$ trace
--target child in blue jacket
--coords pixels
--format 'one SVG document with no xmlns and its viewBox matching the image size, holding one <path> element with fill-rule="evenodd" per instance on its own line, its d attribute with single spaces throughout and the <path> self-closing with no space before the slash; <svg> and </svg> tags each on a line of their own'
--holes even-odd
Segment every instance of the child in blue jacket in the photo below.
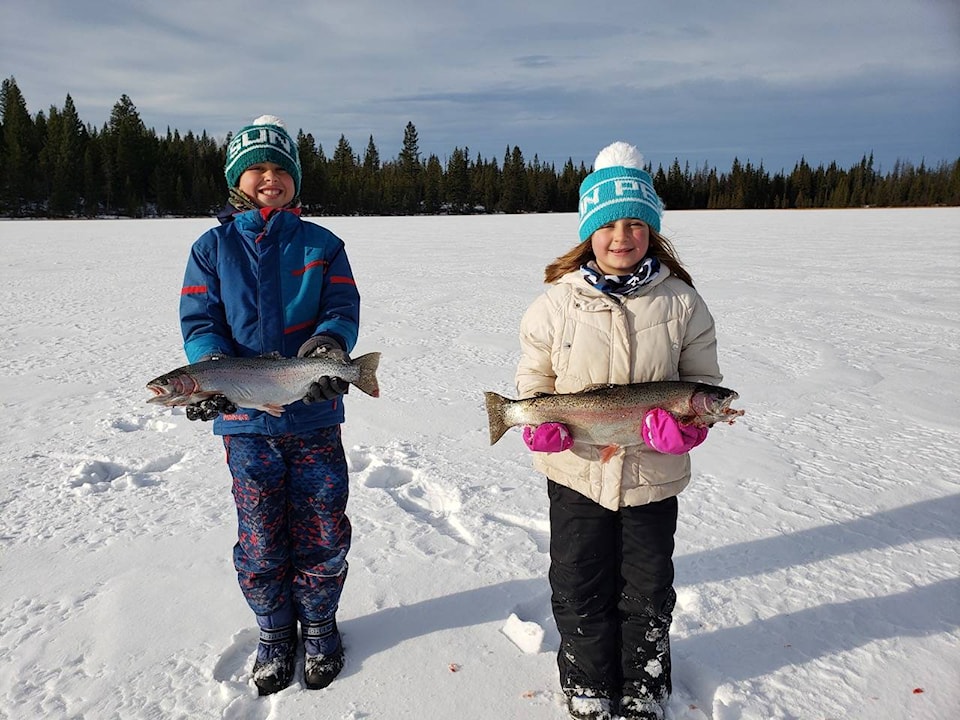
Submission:
<svg viewBox="0 0 960 720">
<path fill-rule="evenodd" d="M 291 404 L 280 417 L 233 405 L 222 395 L 186 408 L 190 420 L 214 420 L 213 432 L 223 437 L 238 515 L 238 539 L 233 552 L 240 587 L 259 624 L 260 636 L 252 677 L 261 695 L 277 692 L 292 683 L 297 651 L 297 624 L 299 620 L 304 648 L 304 684 L 311 689 L 326 687 L 343 668 L 344 657 L 335 617 L 347 569 L 352 527 L 345 513 L 348 496 L 348 471 L 339 428 L 344 419 L 342 396 L 348 388 L 342 380 L 327 377 L 312 385 L 304 401 Z M 230 202 L 219 217 L 221 225 L 206 232 L 194 243 L 187 264 L 180 302 L 180 317 L 186 355 L 190 363 L 225 356 L 254 357 L 278 352 L 282 357 L 313 356 L 335 349 L 350 353 L 357 342 L 360 300 L 343 242 L 329 230 L 299 218 L 301 170 L 297 146 L 278 117 L 264 115 L 237 132 L 228 143 L 225 170 Z"/>
</svg>

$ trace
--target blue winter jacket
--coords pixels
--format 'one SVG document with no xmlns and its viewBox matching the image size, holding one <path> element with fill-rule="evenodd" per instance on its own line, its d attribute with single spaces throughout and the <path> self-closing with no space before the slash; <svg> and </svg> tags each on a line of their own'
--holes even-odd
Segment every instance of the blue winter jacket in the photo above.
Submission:
<svg viewBox="0 0 960 720">
<path fill-rule="evenodd" d="M 278 351 L 283 357 L 295 357 L 301 345 L 314 334 L 336 338 L 348 353 L 355 347 L 358 333 L 360 299 L 342 240 L 324 227 L 302 220 L 295 211 L 264 208 L 239 213 L 202 235 L 192 246 L 181 291 L 180 314 L 185 353 L 190 364 L 212 354 L 250 358 Z M 295 402 L 278 418 L 258 410 L 239 408 L 235 414 L 218 416 L 212 428 L 217 435 L 253 433 L 273 436 L 301 432 L 344 422 L 342 402 L 337 400 L 307 404 Z"/>
</svg>

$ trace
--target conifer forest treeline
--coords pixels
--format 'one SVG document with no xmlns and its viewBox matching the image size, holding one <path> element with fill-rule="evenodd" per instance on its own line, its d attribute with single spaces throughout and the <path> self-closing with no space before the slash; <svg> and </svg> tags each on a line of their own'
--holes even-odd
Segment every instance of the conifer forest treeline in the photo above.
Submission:
<svg viewBox="0 0 960 720">
<path fill-rule="evenodd" d="M 223 170 L 226 143 L 207 135 L 168 129 L 164 135 L 145 127 L 133 102 L 124 94 L 114 106 L 108 121 L 100 128 L 81 122 L 70 94 L 62 105 L 31 116 L 13 77 L 0 86 L 0 217 L 210 216 L 223 206 L 226 194 Z M 416 127 L 408 122 L 398 156 L 383 159 L 372 135 L 360 153 L 342 135 L 330 156 L 310 133 L 297 132 L 303 175 L 301 202 L 307 215 L 380 215 L 575 212 L 580 181 L 592 169 L 569 160 L 561 167 L 525 157 L 519 146 L 507 147 L 501 159 L 472 156 L 468 147 L 454 147 L 445 158 L 421 155 Z M 668 209 L 842 208 L 847 207 L 960 205 L 960 158 L 931 167 L 898 160 L 887 172 L 875 169 L 872 154 L 848 169 L 835 165 L 812 167 L 801 158 L 789 175 L 735 160 L 728 171 L 672 163 L 668 168 L 648 168 Z"/>
</svg>

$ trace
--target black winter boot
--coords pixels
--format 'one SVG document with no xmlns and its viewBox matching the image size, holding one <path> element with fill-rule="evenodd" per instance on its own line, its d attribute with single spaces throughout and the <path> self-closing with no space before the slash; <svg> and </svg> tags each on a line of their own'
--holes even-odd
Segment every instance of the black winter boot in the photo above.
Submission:
<svg viewBox="0 0 960 720">
<path fill-rule="evenodd" d="M 665 715 L 663 705 L 659 702 L 646 698 L 627 696 L 621 697 L 619 717 L 623 720 L 664 720 Z"/>
<path fill-rule="evenodd" d="M 572 720 L 612 720 L 613 716 L 611 712 L 611 702 L 608 698 L 591 695 L 567 695 L 567 707 L 569 715 Z"/>
<path fill-rule="evenodd" d="M 252 676 L 261 696 L 272 694 L 280 691 L 289 686 L 293 678 L 296 653 L 296 623 L 278 628 L 261 628 L 256 660 L 253 667 Z"/>
<path fill-rule="evenodd" d="M 319 622 L 301 622 L 301 630 L 304 643 L 304 681 L 307 689 L 321 689 L 327 687 L 340 673 L 344 665 L 344 651 L 335 618 Z"/>
</svg>

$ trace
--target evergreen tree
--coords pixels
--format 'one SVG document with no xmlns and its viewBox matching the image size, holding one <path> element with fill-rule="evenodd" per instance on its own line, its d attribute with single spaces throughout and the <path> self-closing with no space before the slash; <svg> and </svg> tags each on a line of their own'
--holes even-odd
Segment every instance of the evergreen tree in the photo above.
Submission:
<svg viewBox="0 0 960 720">
<path fill-rule="evenodd" d="M 661 164 L 656 173 L 652 173 L 652 178 L 654 185 L 654 187 L 661 199 L 663 199 L 664 189 L 667 184 L 666 175 Z"/>
<path fill-rule="evenodd" d="M 525 194 L 527 199 L 524 210 L 529 212 L 542 213 L 552 211 L 556 202 L 557 192 L 557 177 L 555 168 L 541 163 L 537 154 L 525 169 L 526 183 L 526 190 Z"/>
<path fill-rule="evenodd" d="M 316 212 L 320 208 L 322 200 L 323 170 L 319 166 L 315 140 L 311 134 L 306 134 L 300 129 L 296 139 L 301 166 L 301 184 L 300 201 L 304 212 Z"/>
<path fill-rule="evenodd" d="M 357 214 L 359 208 L 357 174 L 358 160 L 345 136 L 341 135 L 333 156 L 330 171 L 330 187 L 331 193 L 330 202 L 326 204 L 332 214 L 349 215 Z"/>
<path fill-rule="evenodd" d="M 383 211 L 383 193 L 380 156 L 372 134 L 370 135 L 367 147 L 364 153 L 362 164 L 360 181 L 361 185 L 361 213 L 380 215 Z"/>
<path fill-rule="evenodd" d="M 468 148 L 455 147 L 448 159 L 444 187 L 444 200 L 451 213 L 460 214 L 471 211 L 470 192 L 470 173 L 468 153 Z"/>
<path fill-rule="evenodd" d="M 191 131 L 186 135 L 181 171 L 189 206 L 194 214 L 205 215 L 215 214 L 225 203 L 226 193 L 226 183 L 224 173 L 224 168 L 226 145 L 221 146 L 204 131 L 198 138 Z"/>
<path fill-rule="evenodd" d="M 420 155 L 418 134 L 413 122 L 408 122 L 405 128 L 402 148 L 398 157 L 398 190 L 399 210 L 404 214 L 415 214 L 419 212 L 422 198 L 423 169 L 420 162 Z"/>
<path fill-rule="evenodd" d="M 849 205 L 855 207 L 861 207 L 871 204 L 876 179 L 873 167 L 873 153 L 868 157 L 864 155 L 859 165 L 850 171 L 850 196 Z"/>
<path fill-rule="evenodd" d="M 476 204 L 488 213 L 495 212 L 499 202 L 501 185 L 500 180 L 500 171 L 495 160 L 485 161 L 478 155 L 474 167 L 474 171 L 472 175 L 472 191 L 476 200 Z"/>
<path fill-rule="evenodd" d="M 942 204 L 953 206 L 960 206 L 960 158 L 953 163 L 943 166 L 947 176 L 944 186 L 944 194 Z"/>
<path fill-rule="evenodd" d="M 0 140 L 0 209 L 16 218 L 23 215 L 33 195 L 33 190 L 37 180 L 38 155 L 35 151 L 34 128 L 28 112 L 25 100 L 18 87 L 14 77 L 4 80 L 0 86 L 0 116 L 2 116 L 2 140 Z"/>
<path fill-rule="evenodd" d="M 68 217 L 76 215 L 79 211 L 80 192 L 82 185 L 82 165 L 85 140 L 85 131 L 77 113 L 73 100 L 68 93 L 62 112 L 51 106 L 47 130 L 47 140 L 44 150 L 50 180 L 49 209 L 51 215 L 59 217 Z"/>
<path fill-rule="evenodd" d="M 92 128 L 88 128 L 89 141 L 84 152 L 83 165 L 83 214 L 88 217 L 94 217 L 105 211 L 104 204 L 107 198 L 104 191 L 106 184 L 105 165 L 102 152 L 101 134 Z"/>
<path fill-rule="evenodd" d="M 104 137 L 108 203 L 129 216 L 135 217 L 143 214 L 147 198 L 148 176 L 154 160 L 149 136 L 136 108 L 130 98 L 125 93 L 114 106 Z"/>
<path fill-rule="evenodd" d="M 519 213 L 524 209 L 526 200 L 525 173 L 525 168 L 523 156 L 518 146 L 514 146 L 512 150 L 508 147 L 505 153 L 501 183 L 501 192 L 499 204 L 499 211 L 506 213 Z"/>
<path fill-rule="evenodd" d="M 813 171 L 802 156 L 800 161 L 795 167 L 791 177 L 792 193 L 792 207 L 801 208 L 812 207 L 815 195 Z"/>
<path fill-rule="evenodd" d="M 728 194 L 727 207 L 739 208 L 744 207 L 745 198 L 747 194 L 744 168 L 737 157 L 734 158 L 729 178 L 729 189 Z"/>
<path fill-rule="evenodd" d="M 679 160 L 675 158 L 663 180 L 662 191 L 658 188 L 658 192 L 667 208 L 676 209 L 687 209 L 690 205 L 687 195 L 689 184 L 685 175 L 680 169 Z"/>
<path fill-rule="evenodd" d="M 422 209 L 428 214 L 436 214 L 440 212 L 443 204 L 443 189 L 442 185 L 443 179 L 443 170 L 440 162 L 436 155 L 431 154 L 427 161 L 424 176 L 424 185 Z"/>
<path fill-rule="evenodd" d="M 168 215 L 181 216 L 187 214 L 187 183 L 184 177 L 191 161 L 186 154 L 194 145 L 192 134 L 188 133 L 188 137 L 185 141 L 180 138 L 179 132 L 173 131 L 168 127 L 166 137 L 158 141 L 157 158 L 151 181 L 152 191 L 156 198 L 158 215 L 163 216 Z"/>
<path fill-rule="evenodd" d="M 554 210 L 560 212 L 574 212 L 578 208 L 579 200 L 579 186 L 588 173 L 582 161 L 578 170 L 575 166 L 571 158 L 568 158 L 558 179 L 556 204 Z"/>
</svg>

